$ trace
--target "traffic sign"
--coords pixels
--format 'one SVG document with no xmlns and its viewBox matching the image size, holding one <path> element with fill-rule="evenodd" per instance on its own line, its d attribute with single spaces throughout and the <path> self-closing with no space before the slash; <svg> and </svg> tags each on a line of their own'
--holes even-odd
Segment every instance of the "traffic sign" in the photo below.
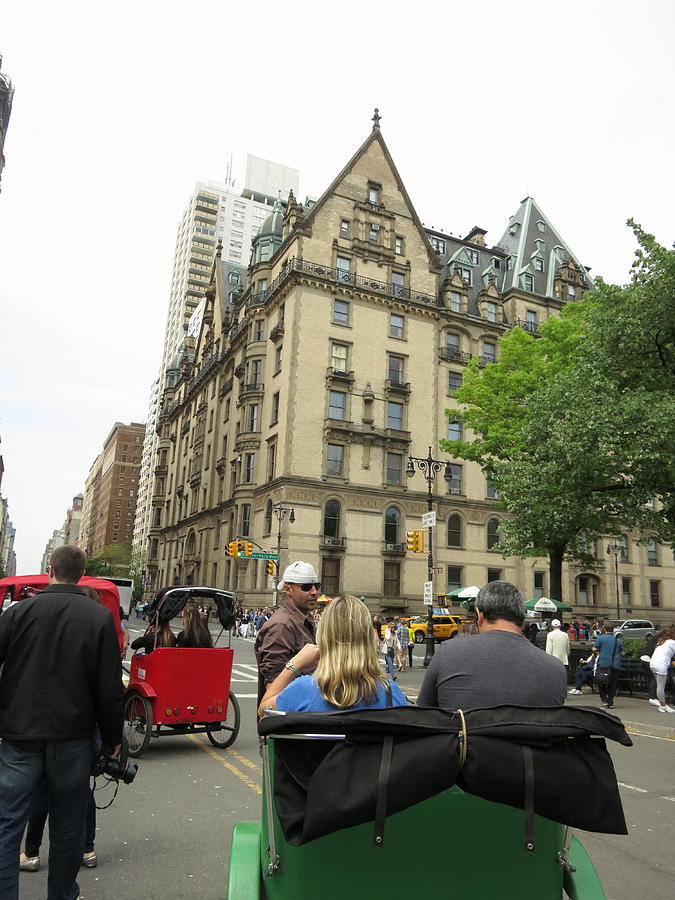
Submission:
<svg viewBox="0 0 675 900">
<path fill-rule="evenodd" d="M 266 552 L 252 552 L 249 557 L 244 558 L 263 559 L 269 559 L 279 561 L 279 554 Z"/>
<path fill-rule="evenodd" d="M 436 517 L 437 515 L 435 511 L 430 511 L 422 514 L 422 527 L 427 528 L 434 527 L 436 524 Z"/>
<path fill-rule="evenodd" d="M 424 605 L 431 606 L 433 605 L 433 582 L 431 581 L 424 582 L 423 601 Z"/>
</svg>

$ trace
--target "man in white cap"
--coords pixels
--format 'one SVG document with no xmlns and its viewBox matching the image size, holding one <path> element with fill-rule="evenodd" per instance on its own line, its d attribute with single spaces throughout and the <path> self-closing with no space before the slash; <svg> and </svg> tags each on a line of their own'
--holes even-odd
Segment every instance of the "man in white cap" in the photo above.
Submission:
<svg viewBox="0 0 675 900">
<path fill-rule="evenodd" d="M 569 660 L 570 644 L 568 634 L 561 629 L 561 622 L 558 618 L 551 620 L 551 629 L 547 635 L 546 644 L 546 653 L 555 657 L 563 663 L 569 676 Z"/>
<path fill-rule="evenodd" d="M 256 638 L 254 647 L 259 671 L 258 685 L 259 703 L 266 689 L 286 666 L 292 669 L 291 658 L 306 644 L 315 642 L 315 625 L 310 613 L 315 609 L 321 585 L 313 565 L 302 561 L 296 561 L 287 566 L 278 587 L 282 597 L 282 604 L 260 630 Z"/>
</svg>

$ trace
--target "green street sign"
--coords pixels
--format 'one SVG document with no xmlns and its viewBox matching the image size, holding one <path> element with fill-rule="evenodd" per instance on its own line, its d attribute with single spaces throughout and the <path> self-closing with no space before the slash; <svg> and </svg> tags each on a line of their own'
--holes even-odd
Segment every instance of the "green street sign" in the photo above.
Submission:
<svg viewBox="0 0 675 900">
<path fill-rule="evenodd" d="M 270 559 L 279 562 L 279 554 L 267 552 L 254 552 L 248 557 L 243 557 L 243 558 L 266 559 Z"/>
</svg>

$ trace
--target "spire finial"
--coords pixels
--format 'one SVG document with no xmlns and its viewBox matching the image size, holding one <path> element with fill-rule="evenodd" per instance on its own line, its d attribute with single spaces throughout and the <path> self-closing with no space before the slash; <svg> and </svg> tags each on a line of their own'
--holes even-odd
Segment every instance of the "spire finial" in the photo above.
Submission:
<svg viewBox="0 0 675 900">
<path fill-rule="evenodd" d="M 221 238 L 218 238 L 216 252 L 216 258 L 220 259 L 222 256 L 222 247 L 223 247 Z"/>
<path fill-rule="evenodd" d="M 373 124 L 373 131 L 379 130 L 379 124 L 381 119 L 378 108 L 374 108 L 374 114 L 372 118 Z"/>
</svg>

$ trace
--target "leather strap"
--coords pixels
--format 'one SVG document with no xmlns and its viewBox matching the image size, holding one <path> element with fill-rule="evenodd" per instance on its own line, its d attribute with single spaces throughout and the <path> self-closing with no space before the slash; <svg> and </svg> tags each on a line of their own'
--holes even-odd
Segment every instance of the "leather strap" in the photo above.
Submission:
<svg viewBox="0 0 675 900">
<path fill-rule="evenodd" d="M 390 772 L 393 749 L 393 737 L 390 735 L 386 735 L 383 740 L 381 763 L 378 778 L 374 824 L 374 837 L 373 842 L 375 846 L 379 847 L 383 846 L 389 778 Z"/>
<path fill-rule="evenodd" d="M 525 826 L 525 850 L 530 853 L 534 852 L 535 847 L 534 842 L 534 804 L 535 790 L 534 769 L 532 748 L 528 746 L 522 746 L 523 759 L 524 765 L 524 804 Z"/>
</svg>

